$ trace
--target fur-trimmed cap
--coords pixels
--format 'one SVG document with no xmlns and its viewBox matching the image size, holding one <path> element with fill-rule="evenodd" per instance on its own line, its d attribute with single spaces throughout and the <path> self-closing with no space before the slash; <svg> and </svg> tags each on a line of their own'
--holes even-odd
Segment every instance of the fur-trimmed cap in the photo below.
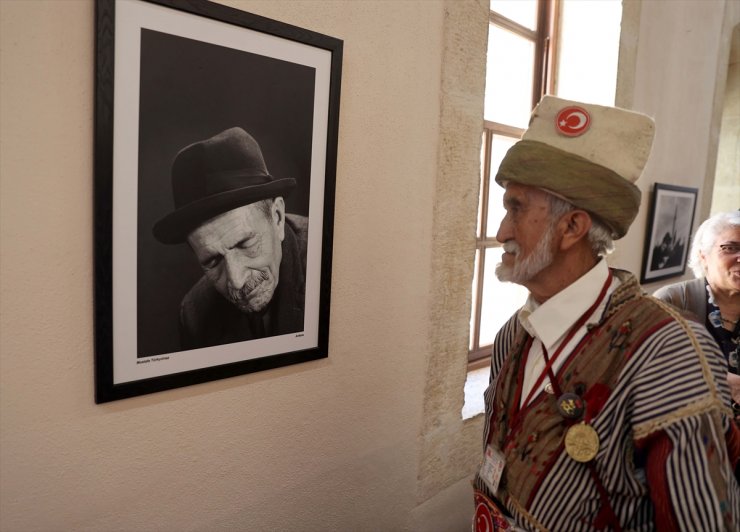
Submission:
<svg viewBox="0 0 740 532">
<path fill-rule="evenodd" d="M 622 238 L 639 211 L 641 192 L 634 183 L 640 176 L 650 154 L 655 128 L 654 122 L 650 117 L 630 110 L 571 101 L 546 95 L 533 111 L 528 128 L 520 140 L 508 151 L 501 164 L 495 179 L 501 186 L 510 181 L 543 189 L 589 212 L 611 229 L 613 238 Z"/>
</svg>

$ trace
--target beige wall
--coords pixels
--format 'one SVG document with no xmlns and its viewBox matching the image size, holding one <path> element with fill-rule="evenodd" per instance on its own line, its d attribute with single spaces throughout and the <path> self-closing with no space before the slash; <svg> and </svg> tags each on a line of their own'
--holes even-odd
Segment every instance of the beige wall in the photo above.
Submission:
<svg viewBox="0 0 740 532">
<path fill-rule="evenodd" d="M 57 530 L 393 530 L 409 528 L 417 499 L 418 451 L 428 352 L 433 204 L 439 142 L 444 5 L 441 1 L 375 2 L 229 2 L 246 10 L 345 39 L 336 202 L 330 349 L 329 359 L 101 405 L 93 404 L 92 242 L 93 84 L 93 1 L 2 1 L 2 158 L 2 379 L 0 528 L 4 531 Z M 467 500 L 446 517 L 465 521 L 470 507 Z"/>
<path fill-rule="evenodd" d="M 246 10 L 344 39 L 329 359 L 96 406 L 93 402 L 92 244 L 93 2 L 86 0 L 0 0 L 0 531 L 69 530 L 296 530 L 466 530 L 471 508 L 467 479 L 477 463 L 481 418 L 461 422 L 478 172 L 478 148 L 487 1 L 229 1 Z M 659 119 L 656 153 L 642 182 L 645 209 L 652 181 L 701 185 L 711 155 L 714 95 L 718 65 L 713 62 L 724 41 L 724 1 L 643 2 L 632 29 L 633 60 L 622 74 L 635 107 Z M 617 264 L 639 271 L 645 220 L 644 210 L 615 257 Z"/>
<path fill-rule="evenodd" d="M 722 110 L 722 115 L 713 193 L 711 208 L 711 213 L 725 212 L 740 208 L 740 22 L 733 28 L 729 58 L 727 64 L 727 78 Z M 736 4 L 736 9 L 740 12 L 740 5 Z"/>
<path fill-rule="evenodd" d="M 714 177 L 732 29 L 740 20 L 740 3 L 733 0 L 675 0 L 669 1 L 647 0 L 640 2 L 626 0 L 625 16 L 638 17 L 637 29 L 631 27 L 629 32 L 637 42 L 628 42 L 627 49 L 635 52 L 623 63 L 620 55 L 620 82 L 628 86 L 618 91 L 617 103 L 651 115 L 656 119 L 656 134 L 651 155 L 644 173 L 637 183 L 642 191 L 641 209 L 628 234 L 617 243 L 617 250 L 609 261 L 614 265 L 640 273 L 648 212 L 654 183 L 665 183 L 699 188 L 699 195 L 694 221 L 694 227 L 709 216 Z M 647 291 L 653 291 L 662 285 L 682 278 L 647 284 Z M 693 277 L 688 269 L 684 278 Z"/>
</svg>

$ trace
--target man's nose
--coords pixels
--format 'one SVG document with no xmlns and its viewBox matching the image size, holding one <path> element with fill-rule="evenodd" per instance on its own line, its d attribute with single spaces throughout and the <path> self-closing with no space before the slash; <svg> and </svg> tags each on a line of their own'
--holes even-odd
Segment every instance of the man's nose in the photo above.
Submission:
<svg viewBox="0 0 740 532">
<path fill-rule="evenodd" d="M 238 290 L 244 286 L 248 273 L 248 269 L 242 262 L 242 261 L 230 254 L 227 254 L 224 258 L 226 280 L 230 288 Z"/>
<path fill-rule="evenodd" d="M 510 225 L 508 222 L 508 214 L 502 220 L 497 231 L 496 236 L 497 241 L 502 244 L 511 239 L 513 236 L 510 229 Z"/>
</svg>

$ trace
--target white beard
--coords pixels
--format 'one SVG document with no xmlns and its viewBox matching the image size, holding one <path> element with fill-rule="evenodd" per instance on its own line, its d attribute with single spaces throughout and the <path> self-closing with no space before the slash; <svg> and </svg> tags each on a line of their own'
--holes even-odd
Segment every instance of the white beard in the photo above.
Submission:
<svg viewBox="0 0 740 532">
<path fill-rule="evenodd" d="M 555 227 L 552 223 L 542 236 L 534 249 L 527 258 L 518 261 L 517 256 L 520 252 L 519 244 L 512 240 L 506 242 L 503 247 L 506 252 L 514 254 L 514 267 L 506 265 L 502 262 L 497 265 L 495 272 L 498 279 L 503 282 L 510 282 L 518 284 L 523 284 L 529 281 L 547 267 L 553 262 L 553 253 L 551 248 Z"/>
</svg>

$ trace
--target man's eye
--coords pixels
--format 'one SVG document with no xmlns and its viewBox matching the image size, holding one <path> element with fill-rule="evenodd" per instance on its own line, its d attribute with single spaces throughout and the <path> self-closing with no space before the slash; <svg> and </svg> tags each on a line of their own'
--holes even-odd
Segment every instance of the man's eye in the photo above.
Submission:
<svg viewBox="0 0 740 532">
<path fill-rule="evenodd" d="M 250 237 L 240 242 L 238 246 L 241 249 L 246 249 L 253 248 L 256 244 L 257 246 L 258 239 L 255 237 Z"/>
<path fill-rule="evenodd" d="M 518 201 L 507 201 L 509 202 L 505 202 L 504 207 L 506 211 L 511 213 L 515 213 L 520 211 L 522 206 Z"/>
<path fill-rule="evenodd" d="M 213 257 L 202 263 L 202 267 L 207 270 L 213 269 L 219 265 L 223 257 L 219 256 L 215 256 L 217 257 Z"/>
<path fill-rule="evenodd" d="M 721 249 L 723 253 L 732 255 L 740 253 L 740 244 L 722 244 L 724 245 L 720 245 L 720 250 Z"/>
<path fill-rule="evenodd" d="M 237 246 L 238 249 L 243 251 L 247 256 L 252 257 L 256 256 L 260 253 L 261 247 L 261 241 L 258 236 L 254 236 L 241 241 Z"/>
</svg>

